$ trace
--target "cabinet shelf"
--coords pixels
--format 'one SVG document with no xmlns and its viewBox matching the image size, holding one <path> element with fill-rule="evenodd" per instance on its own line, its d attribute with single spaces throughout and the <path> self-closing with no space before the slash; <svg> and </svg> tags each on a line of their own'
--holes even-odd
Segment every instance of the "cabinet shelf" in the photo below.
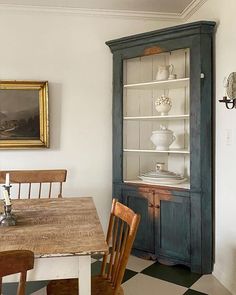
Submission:
<svg viewBox="0 0 236 295">
<path fill-rule="evenodd" d="M 190 151 L 186 149 L 177 149 L 160 151 L 156 150 L 151 150 L 147 149 L 149 150 L 132 149 L 125 149 L 122 151 L 127 152 L 144 153 L 163 153 L 180 154 L 190 154 Z"/>
<path fill-rule="evenodd" d="M 122 119 L 127 120 L 187 120 L 189 119 L 189 115 L 187 114 L 185 115 L 172 115 L 156 116 L 138 116 L 130 117 L 132 116 L 127 116 Z"/>
<path fill-rule="evenodd" d="M 141 83 L 129 84 L 125 84 L 124 87 L 126 89 L 148 89 L 153 88 L 158 89 L 174 89 L 186 87 L 189 85 L 189 78 L 183 78 L 179 79 L 168 80 L 158 81 L 153 81 Z"/>
<path fill-rule="evenodd" d="M 186 181 L 185 183 L 177 184 L 159 184 L 151 183 L 140 180 L 124 180 L 123 182 L 127 184 L 131 184 L 144 185 L 159 186 L 158 187 L 162 186 L 167 187 L 171 187 L 185 189 L 190 189 L 190 183 Z"/>
</svg>

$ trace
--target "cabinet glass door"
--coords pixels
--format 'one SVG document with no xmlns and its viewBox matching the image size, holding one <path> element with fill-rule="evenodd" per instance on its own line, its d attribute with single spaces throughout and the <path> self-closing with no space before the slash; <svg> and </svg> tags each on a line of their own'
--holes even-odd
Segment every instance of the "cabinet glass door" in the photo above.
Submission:
<svg viewBox="0 0 236 295">
<path fill-rule="evenodd" d="M 190 81 L 189 60 L 189 49 L 182 49 L 169 52 L 124 60 L 123 111 L 123 182 L 160 184 L 175 187 L 189 188 L 190 168 L 189 129 L 189 117 L 190 113 L 189 108 L 190 97 L 189 86 Z M 165 180 L 157 183 L 150 178 L 149 181 L 141 179 L 142 175 L 151 171 L 156 171 L 156 163 L 165 163 L 162 169 L 182 175 L 184 179 L 177 181 L 171 180 L 167 185 Z M 154 144 L 150 137 L 155 133 L 154 139 L 158 141 Z M 168 144 L 173 141 L 169 147 Z"/>
</svg>

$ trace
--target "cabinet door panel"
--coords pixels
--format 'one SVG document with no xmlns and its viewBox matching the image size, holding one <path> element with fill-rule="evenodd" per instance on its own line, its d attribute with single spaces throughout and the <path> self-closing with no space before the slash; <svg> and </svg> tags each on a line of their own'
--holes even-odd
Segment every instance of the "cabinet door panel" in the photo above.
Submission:
<svg viewBox="0 0 236 295">
<path fill-rule="evenodd" d="M 141 215 L 141 218 L 138 230 L 135 241 L 134 242 L 133 248 L 151 253 L 155 253 L 154 238 L 154 211 L 152 207 L 150 207 L 150 202 L 148 198 L 141 196 L 139 196 L 137 192 L 136 196 L 133 192 L 131 193 L 127 193 L 123 195 L 124 201 L 129 208 L 130 208 Z"/>
<path fill-rule="evenodd" d="M 172 196 L 171 200 L 160 200 L 160 214 L 158 219 L 156 219 L 157 225 L 157 233 L 159 237 L 159 240 L 157 244 L 157 252 L 165 256 L 169 256 L 179 260 L 188 261 L 190 260 L 190 207 L 189 198 L 176 196 Z"/>
</svg>

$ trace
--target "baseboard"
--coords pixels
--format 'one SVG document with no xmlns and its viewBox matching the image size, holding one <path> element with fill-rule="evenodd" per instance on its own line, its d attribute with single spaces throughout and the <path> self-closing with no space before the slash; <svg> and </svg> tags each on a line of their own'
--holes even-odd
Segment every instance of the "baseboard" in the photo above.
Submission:
<svg viewBox="0 0 236 295">
<path fill-rule="evenodd" d="M 226 272 L 223 272 L 221 268 L 215 265 L 213 273 L 212 273 L 219 282 L 233 295 L 236 295 L 236 285 L 235 280 L 230 280 Z"/>
</svg>

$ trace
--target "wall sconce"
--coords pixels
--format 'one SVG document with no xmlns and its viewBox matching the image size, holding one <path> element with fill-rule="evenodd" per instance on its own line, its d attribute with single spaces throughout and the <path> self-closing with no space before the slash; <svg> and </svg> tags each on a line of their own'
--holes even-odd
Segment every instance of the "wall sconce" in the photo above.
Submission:
<svg viewBox="0 0 236 295">
<path fill-rule="evenodd" d="M 235 108 L 236 104 L 236 72 L 232 72 L 229 76 L 229 77 L 224 79 L 225 94 L 226 95 L 222 97 L 224 98 L 218 101 L 220 102 L 224 102 L 227 109 L 231 109 Z"/>
<path fill-rule="evenodd" d="M 236 103 L 236 99 L 227 99 L 227 96 L 224 96 L 222 100 L 219 100 L 219 102 L 221 102 L 225 103 L 227 109 L 231 109 L 235 108 Z"/>
</svg>

